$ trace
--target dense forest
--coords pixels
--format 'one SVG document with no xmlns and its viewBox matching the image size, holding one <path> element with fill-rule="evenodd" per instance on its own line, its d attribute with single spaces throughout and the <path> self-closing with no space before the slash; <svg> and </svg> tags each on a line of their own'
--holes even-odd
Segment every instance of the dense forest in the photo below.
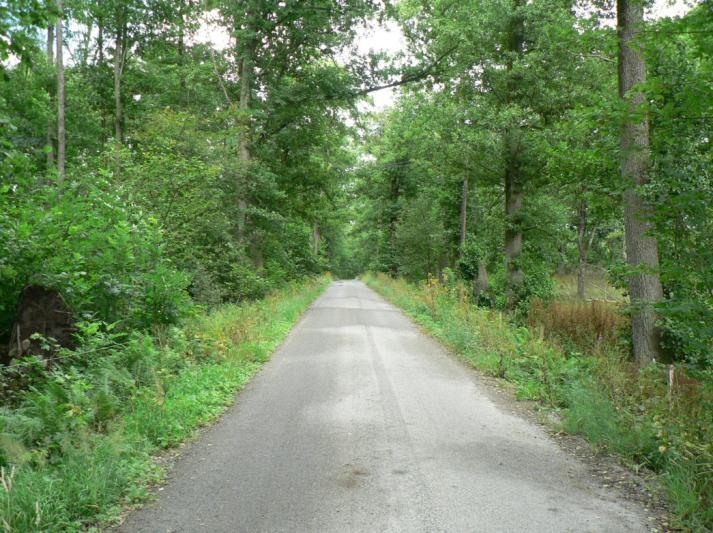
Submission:
<svg viewBox="0 0 713 533">
<path fill-rule="evenodd" d="M 347 279 L 371 272 L 390 276 L 370 279 L 385 286 L 400 277 L 427 300 L 441 289 L 461 304 L 498 314 L 515 328 L 539 333 L 561 349 L 571 368 L 612 357 L 631 384 L 650 377 L 661 400 L 646 418 L 648 444 L 636 443 L 632 461 L 672 475 L 677 517 L 691 529 L 711 528 L 713 345 L 713 3 L 704 0 L 674 17 L 662 17 L 641 1 L 481 0 L 281 0 L 6 0 L 0 3 L 0 346 L 0 464 L 37 474 L 21 496 L 2 496 L 0 508 L 7 530 L 24 530 L 41 517 L 34 499 L 47 468 L 82 470 L 68 449 L 103 449 L 87 436 L 107 434 L 141 387 L 162 389 L 207 356 L 209 318 L 277 293 L 324 285 L 323 273 Z M 145 469 L 120 481 L 103 503 L 88 500 L 75 515 L 53 500 L 39 529 L 69 529 L 94 521 L 137 480 L 152 477 Z M 20 333 L 21 308 L 51 300 L 73 318 L 61 335 Z M 405 39 L 405 50 L 395 55 L 359 46 L 365 26 L 397 24 Z M 373 92 L 396 88 L 396 102 L 381 111 L 365 104 Z M 178 443 L 186 434 L 159 435 L 141 453 Z M 688 388 L 678 410 L 666 410 L 677 382 Z M 549 391 L 547 400 L 562 407 L 570 404 Z M 307 301 L 288 305 L 290 318 Z M 668 448 L 676 448 L 676 458 L 661 459 Z M 633 404 L 648 409 L 640 391 Z"/>
</svg>

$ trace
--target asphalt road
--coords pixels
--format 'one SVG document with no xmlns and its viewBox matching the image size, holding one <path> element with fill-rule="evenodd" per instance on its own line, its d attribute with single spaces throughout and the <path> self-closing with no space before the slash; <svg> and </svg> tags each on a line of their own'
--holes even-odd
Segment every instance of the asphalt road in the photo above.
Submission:
<svg viewBox="0 0 713 533">
<path fill-rule="evenodd" d="M 560 449 L 541 428 L 497 405 L 472 372 L 414 327 L 402 313 L 358 281 L 336 282 L 318 299 L 260 373 L 237 398 L 236 404 L 217 425 L 192 444 L 177 462 L 157 502 L 130 515 L 121 530 L 128 532 L 350 532 L 396 532 L 647 531 L 645 513 L 632 503 L 618 499 L 589 475 L 585 466 Z"/>
</svg>

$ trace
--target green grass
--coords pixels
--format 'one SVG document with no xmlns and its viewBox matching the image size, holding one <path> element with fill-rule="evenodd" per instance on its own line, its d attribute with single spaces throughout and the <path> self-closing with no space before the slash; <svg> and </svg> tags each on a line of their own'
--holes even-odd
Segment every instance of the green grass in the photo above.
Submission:
<svg viewBox="0 0 713 533">
<path fill-rule="evenodd" d="M 3 466 L 0 487 L 0 527 L 7 531 L 80 531 L 97 524 L 108 524 L 115 520 L 123 507 L 144 501 L 148 496 L 148 486 L 159 481 L 164 474 L 151 457 L 161 449 L 175 446 L 193 435 L 197 429 L 216 419 L 234 400 L 236 392 L 244 386 L 282 341 L 303 312 L 328 284 L 327 277 L 288 286 L 261 301 L 238 305 L 227 305 L 207 314 L 198 315 L 179 330 L 164 332 L 155 339 L 144 337 L 129 343 L 97 364 L 76 372 L 66 369 L 49 377 L 45 384 L 12 408 L 5 408 L 0 414 L 0 459 Z"/>
<path fill-rule="evenodd" d="M 639 371 L 628 360 L 628 355 L 614 345 L 596 351 L 596 355 L 580 352 L 568 352 L 544 338 L 542 329 L 536 332 L 514 323 L 500 312 L 471 305 L 463 296 L 466 292 L 456 285 L 446 286 L 433 279 L 418 285 L 380 275 L 368 275 L 362 277 L 366 283 L 405 312 L 428 331 L 471 365 L 490 375 L 505 379 L 513 384 L 519 398 L 538 401 L 542 407 L 558 411 L 563 421 L 561 429 L 584 436 L 598 449 L 618 454 L 633 467 L 646 467 L 658 472 L 668 494 L 674 526 L 689 531 L 709 531 L 713 529 L 713 375 L 702 376 L 697 391 L 684 394 L 669 394 L 663 368 L 653 364 Z"/>
</svg>

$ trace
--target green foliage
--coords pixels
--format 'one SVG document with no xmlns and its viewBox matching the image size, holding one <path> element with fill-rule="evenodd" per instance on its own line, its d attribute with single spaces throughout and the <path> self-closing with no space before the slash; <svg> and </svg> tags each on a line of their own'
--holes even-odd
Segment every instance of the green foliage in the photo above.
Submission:
<svg viewBox="0 0 713 533">
<path fill-rule="evenodd" d="M 0 392 L 16 409 L 5 450 L 29 480 L 43 460 L 72 484 L 100 482 L 71 467 L 71 450 L 90 449 L 117 459 L 96 465 L 97 473 L 119 479 L 105 503 L 67 491 L 66 500 L 45 498 L 58 528 L 74 528 L 131 484 L 131 458 L 145 453 L 132 437 L 141 433 L 148 447 L 178 442 L 196 423 L 220 409 L 223 396 L 243 382 L 267 352 L 254 338 L 246 343 L 260 353 L 230 369 L 210 356 L 211 339 L 173 329 L 197 312 L 191 301 L 210 307 L 263 297 L 288 283 L 329 270 L 348 278 L 368 269 L 423 281 L 405 300 L 423 320 L 490 372 L 516 380 L 522 397 L 542 399 L 575 412 L 569 423 L 641 462 L 666 470 L 682 518 L 707 523 L 694 504 L 703 492 L 697 477 L 703 467 L 686 451 L 662 459 L 648 428 L 649 412 L 638 415 L 629 384 L 624 395 L 602 377 L 607 364 L 579 356 L 585 351 L 616 352 L 612 382 L 652 386 L 658 381 L 619 373 L 628 341 L 621 314 L 556 300 L 554 280 L 571 279 L 578 268 L 592 266 L 621 288 L 626 285 L 618 137 L 623 114 L 616 92 L 616 32 L 600 23 L 598 10 L 576 10 L 558 1 L 406 0 L 393 6 L 370 0 L 280 2 L 93 0 L 65 2 L 66 51 L 67 178 L 57 185 L 55 71 L 41 49 L 54 2 L 9 0 L 0 9 L 0 343 L 7 342 L 19 291 L 31 282 L 59 289 L 80 321 L 80 345 L 61 367 L 49 372 L 36 360 L 23 361 L 22 372 L 7 371 Z M 711 64 L 710 2 L 704 2 L 682 17 L 648 22 L 640 40 L 649 64 L 646 112 L 650 118 L 652 163 L 649 184 L 640 192 L 652 205 L 665 299 L 657 307 L 666 353 L 706 379 L 713 363 L 713 191 L 711 187 Z M 355 54 L 352 42 L 361 24 L 393 15 L 402 26 L 414 64 L 400 69 L 386 53 Z M 410 79 L 391 110 L 359 118 L 356 103 L 372 86 Z M 234 39 L 221 51 L 195 39 L 207 15 Z M 127 404 L 138 410 L 130 438 L 110 437 Z M 514 258 L 504 250 L 505 232 L 522 234 L 523 252 Z M 528 317 L 569 353 L 565 354 L 521 326 Z M 511 308 L 511 316 L 451 304 L 472 297 L 494 309 Z M 29 495 L 17 523 L 29 529 L 37 518 Z M 662 414 L 676 439 L 693 422 L 681 408 L 681 426 Z M 506 176 L 523 194 L 506 213 Z M 78 502 L 79 515 L 62 514 L 71 495 Z M 205 409 L 191 405 L 183 389 L 201 397 Z M 161 388 L 178 375 L 186 378 L 175 390 Z M 582 384 L 605 383 L 599 395 Z M 522 269 L 522 284 L 507 272 Z M 638 428 L 630 434 L 621 433 L 628 423 Z M 124 140 L 113 138 L 121 125 Z"/>
<path fill-rule="evenodd" d="M 548 300 L 554 296 L 553 275 L 572 276 L 581 266 L 587 278 L 590 267 L 607 272 L 619 289 L 626 287 L 631 270 L 624 254 L 623 216 L 619 132 L 624 115 L 617 94 L 616 33 L 601 25 L 594 11 L 575 15 L 564 5 L 546 0 L 519 3 L 470 0 L 452 6 L 451 2 L 410 0 L 399 5 L 400 20 L 411 48 L 424 58 L 448 58 L 435 62 L 428 83 L 403 90 L 394 108 L 374 117 L 363 147 L 371 157 L 363 161 L 354 189 L 361 195 L 353 237 L 361 250 L 360 268 L 420 279 L 453 267 L 469 282 L 488 272 L 491 290 L 479 295 L 480 302 L 514 310 L 517 317 L 525 317 L 532 298 Z M 704 2 L 680 18 L 652 20 L 641 38 L 648 62 L 647 114 L 650 118 L 652 166 L 648 183 L 640 192 L 652 206 L 664 297 L 657 307 L 666 358 L 709 369 L 713 350 L 712 252 L 711 127 L 711 74 L 710 5 Z M 507 171 L 523 194 L 515 212 L 505 216 Z M 506 232 L 522 234 L 522 253 L 514 260 L 505 249 Z M 514 28 L 522 22 L 523 47 L 520 51 L 511 49 Z M 466 215 L 465 246 L 460 247 L 459 220 Z M 516 284 L 507 272 L 522 269 L 523 281 Z M 470 187 L 464 199 L 461 186 L 465 177 Z M 585 291 L 584 298 L 601 297 Z"/>
<path fill-rule="evenodd" d="M 548 301 L 552 299 L 555 293 L 555 283 L 552 278 L 549 265 L 535 259 L 528 261 L 527 255 L 524 262 L 525 269 L 524 281 L 517 296 L 518 305 L 513 311 L 516 317 L 521 318 L 527 314 L 530 304 L 533 300 Z M 506 299 L 507 287 L 506 275 L 504 268 L 497 268 L 491 277 L 492 291 L 495 295 L 494 304 L 495 308 L 504 309 L 507 305 Z"/>
<path fill-rule="evenodd" d="M 4 73 L 4 63 L 12 53 L 24 62 L 29 62 L 36 49 L 35 34 L 38 28 L 46 26 L 52 19 L 51 15 L 55 12 L 53 5 L 50 9 L 43 0 L 6 0 L 0 8 L 0 59 L 0 73 Z"/>
<path fill-rule="evenodd" d="M 320 278 L 291 285 L 261 301 L 242 305 L 223 306 L 208 314 L 197 314 L 181 328 L 166 328 L 155 338 L 143 333 L 117 334 L 110 327 L 94 322 L 81 325 L 81 345 L 76 352 L 64 352 L 62 363 L 37 375 L 29 391 L 6 394 L 0 413 L 0 463 L 4 485 L 0 493 L 0 512 L 6 528 L 23 531 L 42 530 L 80 531 L 100 521 L 116 521 L 122 506 L 148 498 L 147 484 L 159 481 L 163 471 L 151 461 L 151 455 L 161 448 L 176 446 L 201 426 L 215 419 L 234 399 L 235 393 L 250 379 L 283 339 L 299 316 L 328 283 L 328 278 Z"/>
<path fill-rule="evenodd" d="M 399 266 L 398 270 L 403 275 L 411 279 L 425 279 L 430 274 L 439 273 L 445 251 L 444 240 L 444 229 L 438 216 L 438 207 L 434 200 L 425 194 L 415 199 L 405 210 L 395 232 L 396 260 Z"/>
<path fill-rule="evenodd" d="M 12 185 L 5 185 L 0 191 L 0 230 L 5 237 L 0 245 L 0 311 L 2 334 L 7 334 L 20 291 L 28 284 L 38 284 L 59 289 L 78 316 L 88 314 L 106 322 L 122 322 L 125 328 L 149 328 L 155 325 L 176 323 L 187 311 L 190 303 L 185 291 L 189 278 L 175 269 L 163 254 L 163 232 L 154 218 L 144 215 L 122 197 L 122 192 L 100 175 L 89 173 L 78 178 L 65 188 L 54 188 L 32 180 L 17 181 Z"/>
</svg>

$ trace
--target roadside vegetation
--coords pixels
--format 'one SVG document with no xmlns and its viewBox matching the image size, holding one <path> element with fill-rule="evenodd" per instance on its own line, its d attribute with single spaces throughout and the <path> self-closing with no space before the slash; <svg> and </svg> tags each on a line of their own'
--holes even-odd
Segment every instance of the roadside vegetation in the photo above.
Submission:
<svg viewBox="0 0 713 533">
<path fill-rule="evenodd" d="M 380 273 L 368 277 L 369 282 L 479 369 L 514 382 L 521 397 L 535 399 L 560 412 L 565 430 L 585 435 L 594 445 L 619 453 L 634 467 L 644 466 L 662 474 L 677 527 L 697 531 L 713 530 L 713 466 L 711 446 L 713 423 L 713 237 L 712 125 L 713 3 L 703 0 L 674 16 L 662 16 L 660 5 L 631 0 L 617 0 L 616 10 L 597 2 L 402 0 L 398 9 L 408 48 L 423 57 L 443 58 L 424 83 L 405 86 L 392 107 L 374 117 L 363 144 L 366 151 L 353 181 L 355 204 L 350 234 L 358 271 Z"/>
<path fill-rule="evenodd" d="M 107 326 L 94 324 L 84 329 L 81 349 L 61 352 L 62 364 L 48 370 L 37 363 L 11 367 L 15 376 L 28 382 L 21 393 L 4 395 L 0 416 L 0 508 L 1 526 L 7 531 L 77 531 L 100 522 L 108 523 L 117 518 L 122 508 L 148 498 L 148 485 L 160 481 L 163 472 L 151 458 L 160 450 L 176 446 L 194 434 L 196 429 L 214 420 L 234 401 L 235 395 L 269 357 L 308 305 L 317 297 L 331 278 L 324 277 L 293 283 L 254 303 L 224 305 L 208 312 L 198 311 L 183 324 L 159 329 L 153 336 L 145 333 L 116 334 Z"/>
<path fill-rule="evenodd" d="M 181 442 L 224 410 L 326 283 L 325 271 L 344 272 L 345 172 L 356 161 L 352 128 L 343 123 L 368 81 L 390 75 L 366 71 L 356 56 L 350 65 L 324 59 L 342 54 L 354 40 L 352 27 L 378 14 L 380 6 L 367 0 L 349 0 L 341 10 L 324 0 L 305 11 L 299 2 L 198 2 L 191 0 L 11 0 L 0 7 L 0 528 L 9 531 L 72 531 L 113 519 L 121 507 L 146 498 L 146 486 L 161 477 L 150 455 Z M 225 40 L 223 48 L 207 39 Z"/>
<path fill-rule="evenodd" d="M 8 0 L 0 8 L 0 514 L 0 524 L 11 530 L 78 528 L 115 514 L 115 505 L 143 498 L 145 484 L 157 478 L 149 454 L 180 441 L 223 408 L 322 284 L 325 271 L 347 279 L 365 271 L 389 274 L 369 280 L 483 370 L 516 381 L 520 394 L 561 410 L 565 427 L 663 474 L 679 525 L 693 530 L 712 529 L 711 392 L 713 377 L 713 2 L 702 0 L 664 17 L 657 2 L 578 0 L 309 0 Z M 364 51 L 365 27 L 388 23 L 401 29 L 404 52 Z M 361 107 L 371 92 L 397 88 L 393 105 L 373 113 Z"/>
<path fill-rule="evenodd" d="M 368 274 L 363 278 L 372 288 L 401 308 L 427 331 L 476 368 L 489 375 L 502 378 L 514 384 L 518 398 L 539 401 L 544 408 L 558 412 L 563 430 L 582 435 L 598 449 L 618 454 L 634 469 L 645 467 L 659 473 L 668 494 L 676 527 L 705 532 L 713 523 L 713 407 L 713 378 L 709 370 L 687 375 L 670 387 L 667 365 L 652 363 L 640 371 L 630 358 L 628 346 L 615 334 L 600 338 L 601 315 L 606 314 L 613 323 L 624 321 L 615 311 L 583 305 L 574 311 L 570 308 L 561 309 L 543 325 L 536 316 L 529 318 L 529 326 L 518 323 L 500 311 L 473 305 L 463 284 L 452 280 L 441 282 L 436 277 L 420 283 L 411 283 L 382 274 Z M 564 322 L 561 327 L 551 328 L 554 321 Z"/>
</svg>

